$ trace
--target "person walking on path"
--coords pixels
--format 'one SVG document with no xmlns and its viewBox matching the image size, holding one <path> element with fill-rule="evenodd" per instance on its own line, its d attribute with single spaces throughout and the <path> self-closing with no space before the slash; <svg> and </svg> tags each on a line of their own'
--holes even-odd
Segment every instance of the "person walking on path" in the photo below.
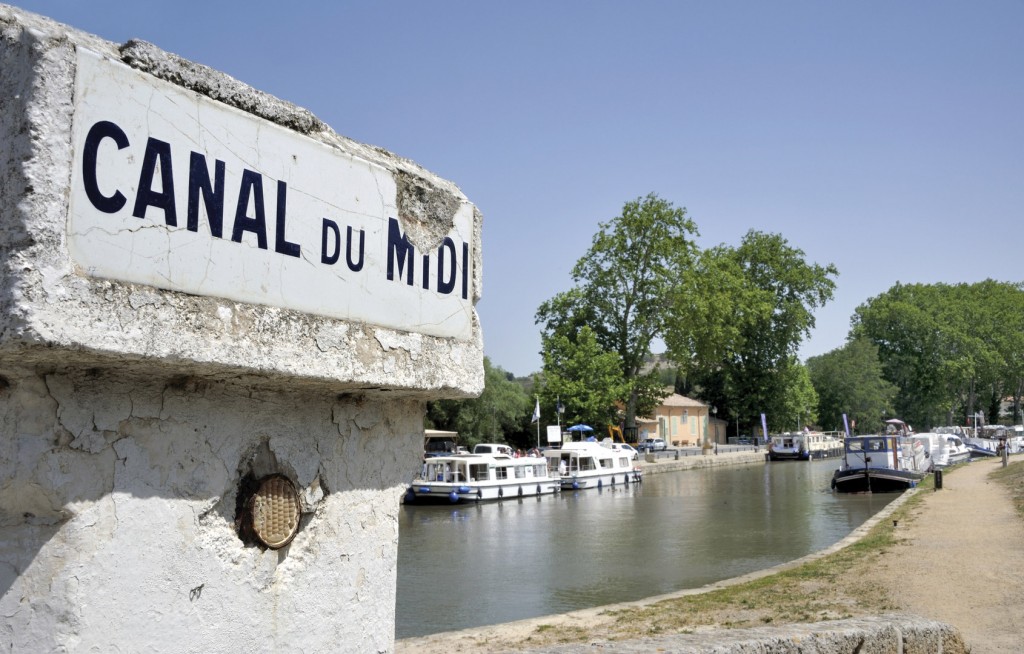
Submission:
<svg viewBox="0 0 1024 654">
<path fill-rule="evenodd" d="M 957 626 L 972 649 L 972 654 L 999 654 L 1024 652 L 1024 578 L 1017 568 L 1024 559 L 1024 524 L 1004 486 L 988 477 L 1002 465 L 998 458 L 975 461 L 944 476 L 943 489 L 927 493 L 916 516 L 906 523 L 901 522 L 897 532 L 903 541 L 882 558 L 887 572 L 878 578 L 892 580 L 891 588 L 897 603 L 908 612 Z"/>
</svg>

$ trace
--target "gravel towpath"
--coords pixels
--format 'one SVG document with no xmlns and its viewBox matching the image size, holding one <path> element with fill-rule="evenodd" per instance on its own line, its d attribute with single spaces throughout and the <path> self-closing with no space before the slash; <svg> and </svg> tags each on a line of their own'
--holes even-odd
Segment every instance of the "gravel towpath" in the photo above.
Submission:
<svg viewBox="0 0 1024 654">
<path fill-rule="evenodd" d="M 1018 516 L 1004 486 L 989 479 L 989 474 L 1001 466 L 1001 461 L 994 458 L 974 462 L 945 475 L 942 490 L 929 491 L 918 514 L 908 522 L 897 527 L 903 541 L 882 559 L 883 572 L 880 579 L 891 584 L 896 602 L 908 612 L 957 626 L 975 654 L 1015 653 L 1024 652 L 1024 574 L 1020 571 L 1024 560 L 1024 521 Z"/>
</svg>

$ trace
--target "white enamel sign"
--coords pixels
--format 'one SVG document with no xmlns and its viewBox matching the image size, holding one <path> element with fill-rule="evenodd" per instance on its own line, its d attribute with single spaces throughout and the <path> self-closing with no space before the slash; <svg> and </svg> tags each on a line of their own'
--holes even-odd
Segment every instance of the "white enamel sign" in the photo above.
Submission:
<svg viewBox="0 0 1024 654">
<path fill-rule="evenodd" d="M 408 243 L 396 209 L 396 184 L 389 171 L 260 119 L 79 48 L 73 135 L 74 145 L 69 243 L 73 260 L 89 275 L 196 294 L 273 306 L 437 336 L 469 339 L 472 333 L 472 207 L 464 201 L 455 216 L 454 228 L 435 251 L 419 252 Z"/>
</svg>

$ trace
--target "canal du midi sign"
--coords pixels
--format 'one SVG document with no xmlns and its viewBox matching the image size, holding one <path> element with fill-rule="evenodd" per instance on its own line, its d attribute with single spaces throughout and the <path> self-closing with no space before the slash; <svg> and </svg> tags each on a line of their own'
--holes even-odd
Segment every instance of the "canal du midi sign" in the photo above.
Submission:
<svg viewBox="0 0 1024 654">
<path fill-rule="evenodd" d="M 420 252 L 408 240 L 397 208 L 395 177 L 385 168 L 79 48 L 75 95 L 69 248 L 76 265 L 87 275 L 286 309 L 462 340 L 472 337 L 473 298 L 471 264 L 473 208 L 465 201 L 456 209 L 450 232 L 426 252 Z"/>
</svg>

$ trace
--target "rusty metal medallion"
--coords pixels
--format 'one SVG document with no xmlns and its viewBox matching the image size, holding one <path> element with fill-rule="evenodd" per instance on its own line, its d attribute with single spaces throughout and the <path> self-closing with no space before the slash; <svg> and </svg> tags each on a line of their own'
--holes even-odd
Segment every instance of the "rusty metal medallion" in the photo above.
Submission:
<svg viewBox="0 0 1024 654">
<path fill-rule="evenodd" d="M 250 500 L 253 533 L 260 542 L 270 549 L 278 549 L 288 544 L 298 532 L 301 509 L 298 493 L 290 480 L 282 475 L 272 475 L 262 479 L 259 488 Z"/>
</svg>

